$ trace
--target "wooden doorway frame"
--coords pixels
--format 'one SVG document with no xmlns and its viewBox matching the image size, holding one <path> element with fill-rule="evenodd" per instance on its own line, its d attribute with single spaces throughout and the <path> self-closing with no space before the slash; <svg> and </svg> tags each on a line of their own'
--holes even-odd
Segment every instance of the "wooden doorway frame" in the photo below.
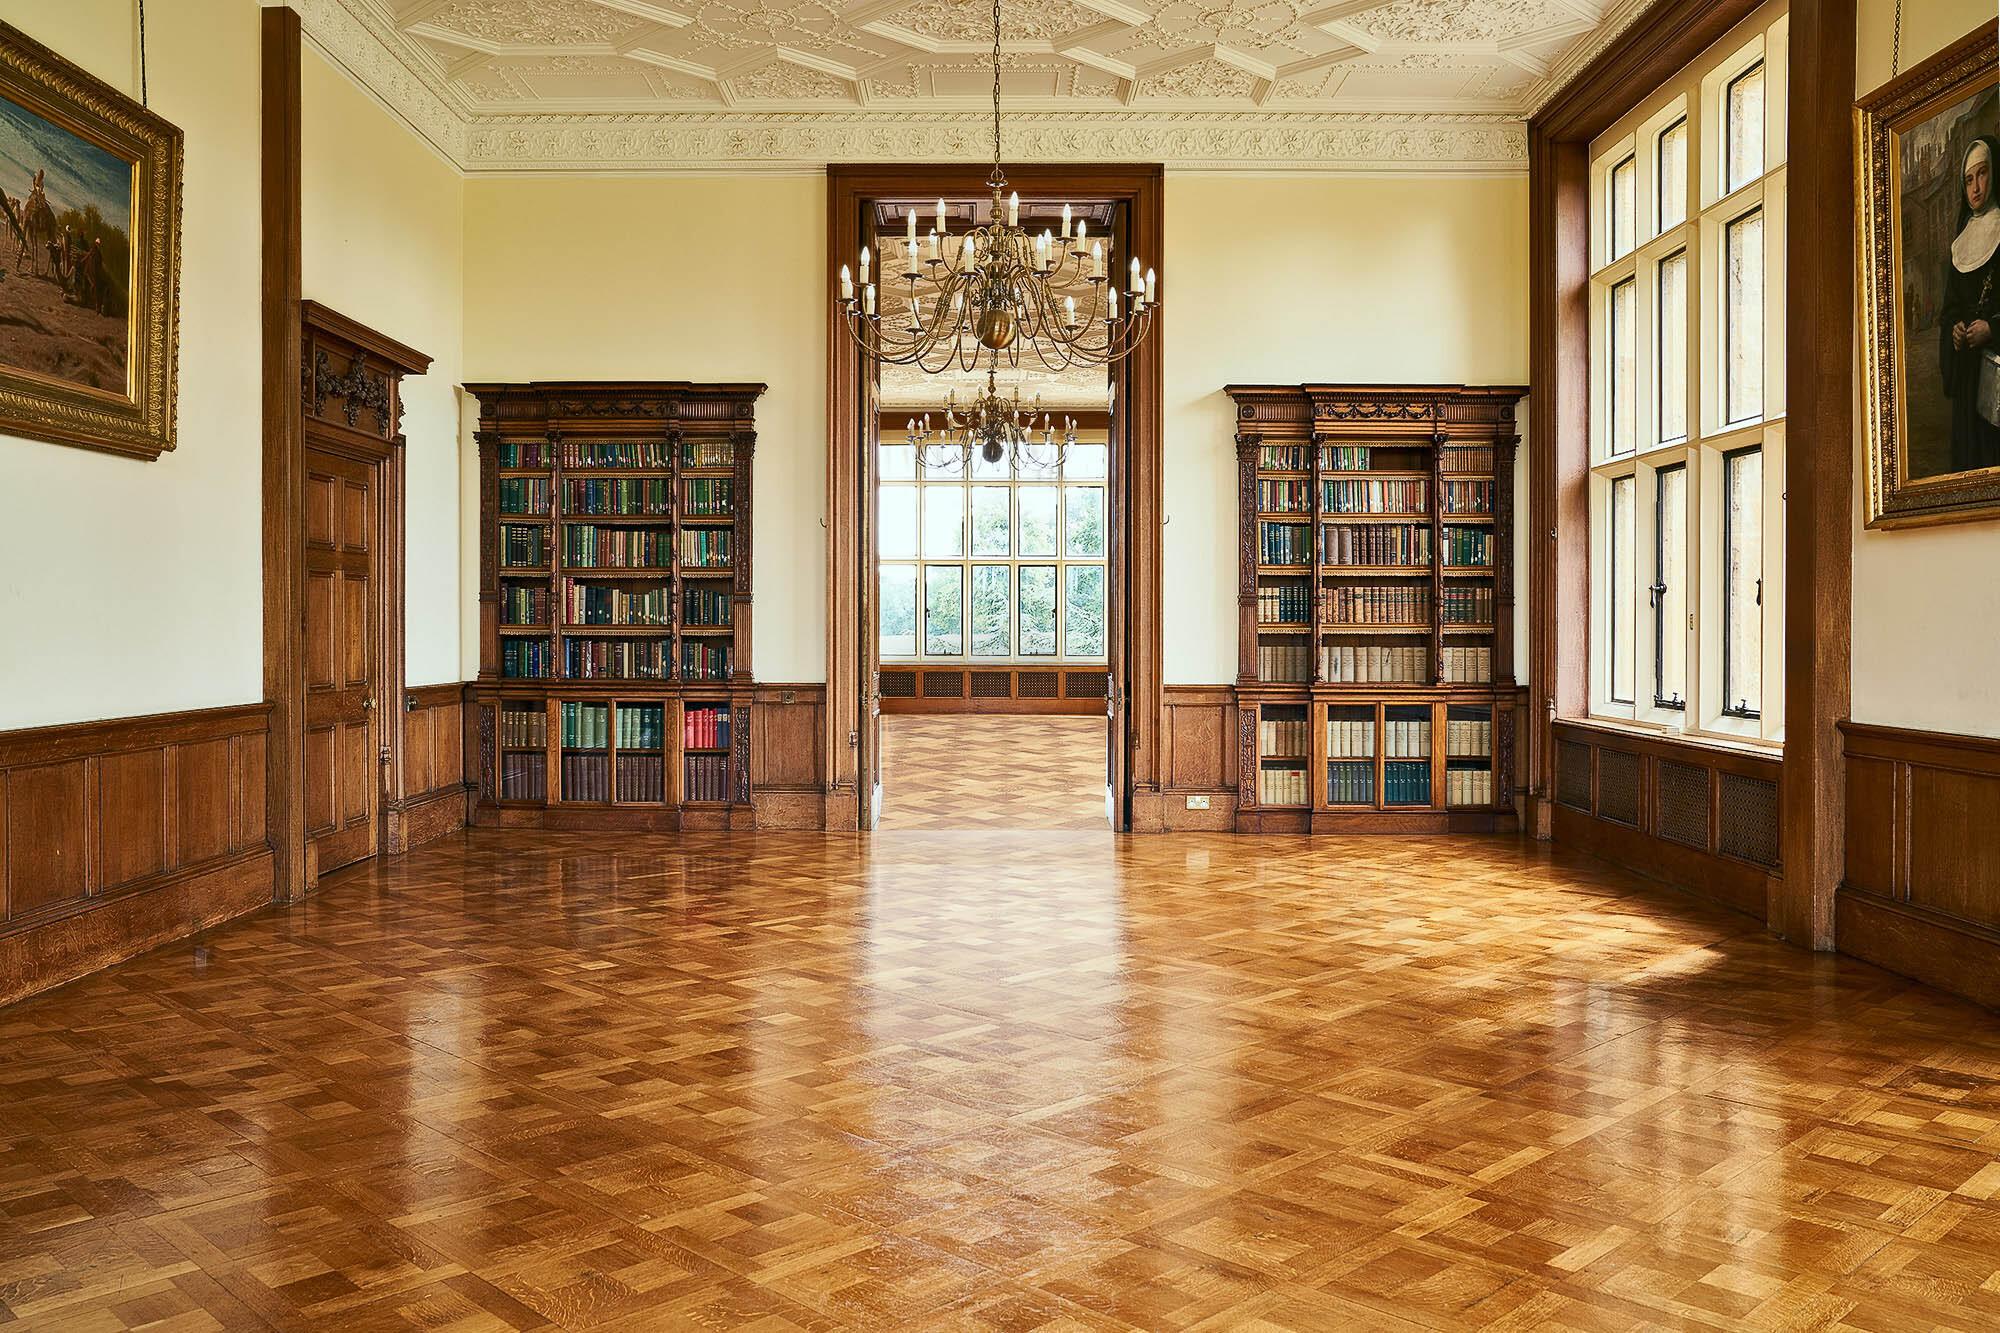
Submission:
<svg viewBox="0 0 2000 1333">
<path fill-rule="evenodd" d="M 404 715 L 408 711 L 405 660 L 406 620 L 406 438 L 401 429 L 402 378 L 427 372 L 432 358 L 315 301 L 301 302 L 302 459 L 308 449 L 360 463 L 375 470 L 375 571 L 373 605 L 367 610 L 377 646 L 370 667 L 378 745 L 373 768 L 377 855 L 404 850 L 407 842 L 404 771 Z M 308 841 L 306 875 L 308 889 L 319 878 Z M 302 506 L 298 548 L 303 552 L 307 534 Z"/>
<path fill-rule="evenodd" d="M 274 6 L 261 14 L 261 408 L 261 551 L 264 690 L 271 709 L 265 770 L 266 839 L 273 852 L 273 898 L 280 903 L 301 900 L 312 886 L 307 868 L 304 777 L 301 759 L 305 695 L 303 659 L 306 416 L 316 405 L 339 429 L 350 406 L 369 415 L 380 443 L 383 483 L 378 492 L 377 662 L 381 746 L 378 786 L 378 854 L 392 848 L 402 812 L 394 803 L 402 788 L 405 614 L 403 445 L 400 377 L 427 371 L 430 358 L 302 296 L 301 26 L 296 10 Z M 340 361 L 323 375 L 308 347 L 323 342 Z M 334 370 L 346 377 L 344 385 L 331 381 Z"/>
<path fill-rule="evenodd" d="M 1124 826 L 1137 833 L 1165 830 L 1159 754 L 1164 725 L 1161 555 L 1164 304 L 1151 334 L 1129 363 L 1118 406 L 1126 443 L 1122 479 L 1114 463 L 1113 530 L 1123 558 L 1114 557 L 1111 615 L 1120 618 L 1113 639 L 1122 644 L 1122 663 L 1113 663 L 1113 689 L 1122 689 L 1125 718 L 1124 786 L 1115 803 Z M 824 745 L 825 827 L 852 830 L 868 825 L 863 803 L 873 797 L 860 786 L 872 730 L 874 664 L 867 656 L 863 618 L 874 601 L 864 584 L 875 569 L 865 519 L 871 470 L 861 452 L 869 433 L 858 352 L 848 338 L 837 303 L 828 300 L 827 682 Z M 987 166 L 967 163 L 920 165 L 835 165 L 828 168 L 828 262 L 824 274 L 828 292 L 841 262 L 851 262 L 861 242 L 862 209 L 884 196 L 985 196 Z M 1010 187 L 1035 195 L 1109 200 L 1125 205 L 1129 252 L 1158 264 L 1164 252 L 1164 170 L 1157 164 L 1009 167 Z"/>
</svg>

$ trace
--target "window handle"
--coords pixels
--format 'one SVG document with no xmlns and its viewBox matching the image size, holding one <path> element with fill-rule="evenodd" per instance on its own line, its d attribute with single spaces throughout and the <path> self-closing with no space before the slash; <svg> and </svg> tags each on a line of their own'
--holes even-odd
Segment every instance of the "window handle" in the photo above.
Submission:
<svg viewBox="0 0 2000 1333">
<path fill-rule="evenodd" d="M 1650 604 L 1655 608 L 1659 607 L 1667 586 L 1663 583 L 1656 583 L 1649 586 Z"/>
<path fill-rule="evenodd" d="M 1760 576 L 1756 581 L 1756 591 L 1755 604 L 1759 607 L 1763 606 L 1763 591 L 1764 581 Z"/>
</svg>

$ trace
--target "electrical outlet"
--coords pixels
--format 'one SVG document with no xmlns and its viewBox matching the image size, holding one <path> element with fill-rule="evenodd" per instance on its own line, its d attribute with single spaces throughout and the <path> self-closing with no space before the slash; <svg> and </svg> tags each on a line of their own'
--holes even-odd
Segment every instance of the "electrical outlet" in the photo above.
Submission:
<svg viewBox="0 0 2000 1333">
<path fill-rule="evenodd" d="M 1188 795 L 1186 799 L 1186 810 L 1200 810 L 1205 811 L 1210 809 L 1210 798 L 1206 795 Z"/>
</svg>

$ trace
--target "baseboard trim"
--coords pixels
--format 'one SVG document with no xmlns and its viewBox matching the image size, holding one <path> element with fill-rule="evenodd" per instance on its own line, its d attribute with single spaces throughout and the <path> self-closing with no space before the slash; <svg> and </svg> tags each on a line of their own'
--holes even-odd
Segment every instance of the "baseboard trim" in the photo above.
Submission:
<svg viewBox="0 0 2000 1333">
<path fill-rule="evenodd" d="M 385 851 L 390 854 L 401 854 L 465 828 L 468 798 L 472 788 L 467 784 L 455 783 L 387 805 L 388 817 Z"/>
<path fill-rule="evenodd" d="M 754 810 L 756 827 L 761 830 L 804 831 L 820 831 L 826 827 L 826 802 L 824 793 L 815 786 L 778 786 L 767 785 L 752 787 L 751 803 Z"/>
<path fill-rule="evenodd" d="M 273 895 L 272 855 L 268 847 L 180 870 L 113 897 L 94 901 L 90 910 L 35 924 L 33 928 L 0 936 L 0 1006 L 22 1000 L 269 905 Z"/>
<path fill-rule="evenodd" d="M 1912 904 L 1897 902 L 1844 885 L 1836 895 L 1836 936 L 1840 951 L 1963 997 L 1988 1008 L 2000 1010 L 2000 970 L 1993 965 L 2000 956 L 2000 933 Z"/>
</svg>

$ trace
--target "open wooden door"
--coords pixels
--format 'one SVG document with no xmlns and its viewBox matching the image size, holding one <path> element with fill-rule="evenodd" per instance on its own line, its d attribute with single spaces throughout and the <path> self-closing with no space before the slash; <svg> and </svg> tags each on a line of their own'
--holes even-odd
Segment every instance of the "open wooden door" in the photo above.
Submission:
<svg viewBox="0 0 2000 1333">
<path fill-rule="evenodd" d="M 868 831 L 877 827 L 883 780 L 880 692 L 880 580 L 878 540 L 879 502 L 878 494 L 880 411 L 879 367 L 864 360 L 860 398 L 862 408 L 860 477 L 860 564 L 861 568 L 859 641 L 862 656 L 865 705 L 862 711 L 857 784 L 860 804 L 859 827 Z"/>
<path fill-rule="evenodd" d="M 1108 425 L 1108 562 L 1106 624 L 1107 678 L 1106 705 L 1106 768 L 1108 821 L 1113 831 L 1128 832 L 1131 828 L 1129 760 L 1130 756 L 1129 659 L 1131 599 L 1129 595 L 1131 542 L 1127 534 L 1130 479 L 1129 414 L 1122 410 L 1129 376 L 1121 369 L 1112 375 L 1112 409 Z"/>
</svg>

